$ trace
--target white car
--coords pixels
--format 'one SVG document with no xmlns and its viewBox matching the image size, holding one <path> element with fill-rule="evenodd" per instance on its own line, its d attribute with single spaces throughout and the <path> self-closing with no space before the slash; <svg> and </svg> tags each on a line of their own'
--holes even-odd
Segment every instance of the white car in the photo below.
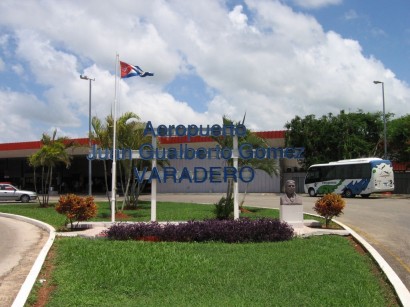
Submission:
<svg viewBox="0 0 410 307">
<path fill-rule="evenodd" d="M 20 201 L 24 203 L 30 202 L 30 200 L 34 200 L 37 198 L 37 194 L 34 192 L 30 191 L 20 190 L 12 185 L 10 184 L 0 184 L 0 201 Z"/>
</svg>

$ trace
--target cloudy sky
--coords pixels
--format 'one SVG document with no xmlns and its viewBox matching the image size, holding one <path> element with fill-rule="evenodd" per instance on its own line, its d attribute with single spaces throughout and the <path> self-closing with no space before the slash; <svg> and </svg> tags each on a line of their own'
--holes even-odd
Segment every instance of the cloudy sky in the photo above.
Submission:
<svg viewBox="0 0 410 307">
<path fill-rule="evenodd" d="M 81 74 L 92 77 L 92 115 L 102 119 L 111 112 L 115 95 L 115 72 L 116 54 L 124 61 L 156 74 L 152 77 L 121 79 L 118 94 L 118 115 L 130 110 L 137 113 L 143 121 L 151 121 L 155 127 L 160 124 L 220 124 L 224 113 L 234 120 L 241 120 L 246 112 L 246 126 L 256 131 L 282 130 L 287 122 L 296 116 L 338 114 L 341 109 L 352 113 L 359 109 L 371 112 L 382 111 L 382 87 L 372 83 L 376 79 L 385 83 L 386 112 L 393 112 L 397 118 L 410 112 L 410 2 L 406 0 L 243 0 L 138 0 L 87 0 L 28 0 L 24 1 L 0 0 L 0 143 L 40 140 L 42 132 L 50 133 L 57 128 L 59 136 L 88 137 L 89 83 L 79 78 Z"/>
</svg>

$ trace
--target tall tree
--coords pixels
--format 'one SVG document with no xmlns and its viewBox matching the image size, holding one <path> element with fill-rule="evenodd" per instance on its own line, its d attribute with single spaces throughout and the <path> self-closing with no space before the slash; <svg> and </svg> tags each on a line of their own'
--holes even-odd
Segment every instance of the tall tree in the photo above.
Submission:
<svg viewBox="0 0 410 307">
<path fill-rule="evenodd" d="M 53 169 L 58 163 L 62 163 L 67 167 L 70 165 L 72 157 L 67 151 L 68 148 L 75 146 L 74 142 L 70 141 L 65 137 L 56 138 L 57 131 L 54 130 L 52 137 L 45 133 L 43 133 L 41 141 L 41 148 L 35 153 L 28 158 L 29 164 L 34 168 L 34 183 L 36 192 L 38 192 L 36 177 L 36 169 L 41 167 L 41 186 L 40 190 L 42 196 L 38 198 L 39 203 L 41 207 L 47 207 L 49 202 L 49 193 L 52 183 L 53 173 Z"/>
<path fill-rule="evenodd" d="M 301 146 L 305 147 L 305 159 L 299 162 L 306 168 L 314 163 L 325 163 L 336 160 L 375 156 L 383 156 L 383 120 L 381 112 L 371 113 L 364 113 L 361 109 L 354 113 L 346 113 L 342 110 L 336 117 L 331 113 L 316 119 L 315 115 L 309 115 L 304 118 L 297 116 L 285 125 L 286 130 L 285 146 Z M 391 113 L 386 116 L 390 117 Z"/>
<path fill-rule="evenodd" d="M 410 161 L 410 114 L 398 118 L 390 121 L 387 126 L 388 149 L 388 153 L 391 159 L 395 161 L 408 162 Z"/>
</svg>

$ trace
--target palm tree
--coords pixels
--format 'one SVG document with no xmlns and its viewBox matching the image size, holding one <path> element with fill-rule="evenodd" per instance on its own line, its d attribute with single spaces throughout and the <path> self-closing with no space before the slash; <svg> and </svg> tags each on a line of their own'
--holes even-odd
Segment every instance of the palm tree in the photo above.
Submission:
<svg viewBox="0 0 410 307">
<path fill-rule="evenodd" d="M 108 133 L 110 132 L 108 128 L 110 121 L 112 124 L 113 120 L 111 115 L 106 118 L 107 125 L 104 125 L 99 118 L 95 117 L 92 118 L 93 133 L 92 133 L 91 137 L 95 143 L 96 143 L 102 148 L 108 148 L 112 146 L 111 135 Z M 107 164 L 105 158 L 101 161 L 103 162 L 104 172 L 104 179 L 106 190 L 107 191 L 109 191 L 108 183 L 108 179 Z M 108 193 L 106 193 L 106 194 L 108 201 L 110 201 Z"/>
<path fill-rule="evenodd" d="M 128 159 L 126 160 L 120 160 L 119 166 L 122 189 L 124 192 L 124 198 L 121 210 L 124 210 L 125 206 L 135 208 L 137 205 L 139 196 L 146 183 L 139 184 L 134 178 L 134 174 L 133 171 L 135 168 L 140 169 L 150 162 L 140 159 Z M 119 118 L 117 126 L 118 128 L 118 145 L 124 148 L 138 149 L 142 144 L 151 142 L 151 137 L 142 135 L 145 125 L 146 124 L 139 121 L 139 117 L 135 114 L 131 112 L 127 112 Z"/>
<path fill-rule="evenodd" d="M 276 160 L 270 159 L 250 159 L 246 160 L 242 159 L 238 159 L 238 168 L 246 165 L 252 167 L 252 168 L 261 170 L 265 172 L 270 176 L 277 175 L 279 174 L 279 168 Z M 245 135 L 238 137 L 238 147 L 245 143 L 250 144 L 253 149 L 261 147 L 269 147 L 265 139 L 264 139 L 247 129 Z M 217 137 L 211 137 L 222 147 L 233 148 L 233 136 Z M 225 199 L 229 203 L 233 198 L 233 189 L 234 183 L 233 178 L 228 178 L 228 183 L 226 195 Z M 233 121 L 223 115 L 223 126 L 229 126 L 233 125 Z M 226 160 L 227 166 L 233 166 L 233 159 L 228 159 L 230 160 Z M 244 200 L 246 196 L 246 189 L 242 200 L 240 203 L 240 207 L 242 207 Z M 235 125 L 244 124 L 245 116 L 243 120 L 244 121 L 236 123 Z"/>
<path fill-rule="evenodd" d="M 117 148 L 138 149 L 142 144 L 151 142 L 151 137 L 143 135 L 145 124 L 139 121 L 139 116 L 132 112 L 127 112 L 117 119 L 117 139 L 116 146 Z M 121 210 L 122 210 L 126 207 L 136 207 L 138 202 L 138 198 L 146 183 L 139 184 L 134 178 L 134 168 L 141 169 L 145 166 L 150 166 L 150 162 L 142 159 L 124 159 L 118 161 L 120 183 L 121 187 L 124 192 L 124 199 Z M 92 136 L 95 142 L 102 148 L 112 148 L 113 124 L 113 117 L 110 115 L 105 118 L 106 123 L 104 125 L 98 118 L 94 117 L 92 121 L 94 132 Z M 108 192 L 108 177 L 106 161 L 104 158 L 103 162 L 104 164 L 106 188 Z M 159 165 L 167 163 L 163 161 L 158 161 Z"/>
<path fill-rule="evenodd" d="M 72 156 L 67 152 L 67 148 L 75 146 L 74 142 L 70 141 L 65 137 L 56 138 L 57 130 L 54 130 L 53 134 L 50 138 L 49 134 L 43 133 L 41 141 L 41 148 L 35 153 L 28 158 L 29 164 L 34 168 L 34 183 L 36 192 L 37 192 L 36 175 L 36 168 L 41 167 L 41 187 L 42 197 L 37 198 L 41 207 L 47 207 L 49 202 L 49 193 L 46 191 L 50 191 L 53 175 L 53 168 L 59 163 L 63 163 L 66 167 L 70 167 Z"/>
</svg>

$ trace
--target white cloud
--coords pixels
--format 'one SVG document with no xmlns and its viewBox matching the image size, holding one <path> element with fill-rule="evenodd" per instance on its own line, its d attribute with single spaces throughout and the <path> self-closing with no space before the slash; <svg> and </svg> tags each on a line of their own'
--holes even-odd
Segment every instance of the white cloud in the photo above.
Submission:
<svg viewBox="0 0 410 307">
<path fill-rule="evenodd" d="M 346 20 L 350 20 L 359 18 L 359 16 L 355 10 L 351 9 L 344 14 L 344 17 Z"/>
<path fill-rule="evenodd" d="M 229 18 L 233 24 L 233 25 L 239 29 L 242 29 L 246 27 L 247 25 L 247 21 L 248 19 L 246 15 L 242 13 L 243 8 L 242 5 L 238 5 L 228 14 Z"/>
<path fill-rule="evenodd" d="M 24 77 L 24 67 L 20 64 L 15 64 L 17 65 L 12 65 L 12 69 L 15 74 L 21 77 Z"/>
<path fill-rule="evenodd" d="M 371 34 L 375 37 L 387 37 L 387 36 L 386 32 L 382 29 L 375 27 L 374 26 L 371 30 Z"/>
<path fill-rule="evenodd" d="M 0 115 L 1 121 L 0 119 L 1 142 L 11 142 L 40 139 L 39 137 L 43 131 L 37 129 L 36 125 L 33 125 L 35 118 L 41 120 L 47 112 L 47 108 L 35 97 L 33 95 L 14 92 L 8 90 L 4 91 L 0 91 L 0 108 L 5 111 Z"/>
<path fill-rule="evenodd" d="M 311 9 L 315 9 L 328 6 L 331 5 L 336 5 L 341 4 L 343 0 L 292 0 L 295 4 L 301 7 Z"/>
<path fill-rule="evenodd" d="M 7 53 L 7 48 L 9 40 L 9 35 L 5 34 L 1 34 L 3 35 L 0 35 L 0 47 L 3 53 Z"/>
<path fill-rule="evenodd" d="M 8 108 L 8 115 L 0 115 L 3 128 L 13 125 L 11 136 L 16 140 L 38 139 L 43 131 L 56 128 L 70 136 L 86 137 L 88 130 L 89 84 L 78 77 L 81 73 L 96 79 L 92 84 L 92 114 L 102 118 L 110 113 L 114 99 L 115 53 L 119 53 L 122 60 L 154 72 L 155 77 L 122 79 L 118 102 L 119 113 L 130 111 L 139 114 L 142 120 L 160 124 L 212 124 L 221 122 L 222 115 L 227 115 L 234 120 L 241 120 L 246 111 L 246 125 L 255 130 L 283 129 L 285 123 L 298 115 L 337 113 L 341 110 L 355 111 L 359 108 L 371 112 L 380 110 L 381 91 L 371 81 L 379 79 L 385 82 L 388 111 L 398 114 L 406 109 L 406 102 L 410 97 L 409 86 L 400 81 L 377 59 L 364 56 L 359 42 L 347 39 L 334 32 L 325 32 L 320 24 L 311 15 L 299 13 L 278 1 L 248 0 L 242 5 L 226 8 L 223 1 L 117 1 L 115 5 L 105 2 L 91 0 L 86 2 L 46 0 L 42 2 L 20 1 L 3 1 L 0 5 L 0 25 L 12 30 L 0 37 L 0 45 L 12 54 L 13 69 L 16 76 L 21 76 L 19 86 L 10 90 L 0 89 L 0 105 Z M 203 108 L 205 112 L 197 112 L 192 101 L 180 101 L 164 90 L 175 77 L 188 71 L 203 79 L 206 86 L 216 93 Z M 310 1 L 310 6 L 335 5 L 341 1 Z"/>
</svg>

